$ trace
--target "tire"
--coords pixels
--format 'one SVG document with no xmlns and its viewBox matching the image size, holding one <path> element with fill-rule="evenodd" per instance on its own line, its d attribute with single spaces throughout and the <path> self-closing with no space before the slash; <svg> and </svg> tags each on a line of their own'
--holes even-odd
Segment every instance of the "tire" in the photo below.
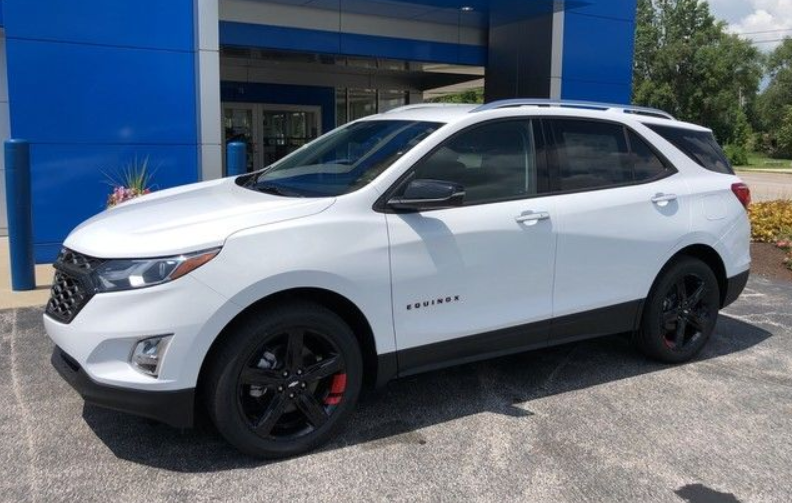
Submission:
<svg viewBox="0 0 792 503">
<path fill-rule="evenodd" d="M 707 343 L 716 325 L 720 304 L 719 284 L 713 271 L 701 260 L 691 257 L 681 257 L 665 267 L 658 277 L 646 301 L 639 331 L 635 334 L 634 341 L 639 350 L 649 357 L 666 363 L 679 363 L 688 361 L 697 355 Z"/>
<path fill-rule="evenodd" d="M 211 419 L 222 436 L 241 452 L 260 458 L 275 459 L 293 456 L 307 452 L 325 443 L 335 435 L 344 424 L 356 405 L 362 385 L 363 369 L 361 353 L 356 338 L 348 325 L 337 315 L 321 305 L 302 301 L 295 301 L 273 306 L 247 317 L 234 325 L 216 350 L 207 370 L 204 399 Z"/>
</svg>

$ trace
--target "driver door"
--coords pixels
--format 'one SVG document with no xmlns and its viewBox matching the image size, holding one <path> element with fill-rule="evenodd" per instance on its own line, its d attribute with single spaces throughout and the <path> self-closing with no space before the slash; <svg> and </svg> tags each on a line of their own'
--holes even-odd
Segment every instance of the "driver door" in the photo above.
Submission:
<svg viewBox="0 0 792 503">
<path fill-rule="evenodd" d="M 463 206 L 407 213 L 387 213 L 386 218 L 390 237 L 393 309 L 400 374 L 415 372 L 456 362 L 541 346 L 546 343 L 552 311 L 552 292 L 556 243 L 554 218 L 556 198 L 546 195 L 547 179 L 542 146 L 529 119 L 492 121 L 466 129 L 447 140 L 415 166 L 413 179 L 433 179 L 458 183 L 466 189 Z"/>
</svg>

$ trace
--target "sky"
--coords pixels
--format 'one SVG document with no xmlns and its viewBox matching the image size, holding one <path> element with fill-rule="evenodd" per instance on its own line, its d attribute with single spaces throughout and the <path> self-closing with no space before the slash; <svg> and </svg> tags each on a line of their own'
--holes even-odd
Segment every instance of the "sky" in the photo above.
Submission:
<svg viewBox="0 0 792 503">
<path fill-rule="evenodd" d="M 716 18 L 726 21 L 729 25 L 730 31 L 742 35 L 753 40 L 757 47 L 764 51 L 770 51 L 779 45 L 781 39 L 786 36 L 792 38 L 792 0 L 709 0 L 711 10 Z"/>
</svg>

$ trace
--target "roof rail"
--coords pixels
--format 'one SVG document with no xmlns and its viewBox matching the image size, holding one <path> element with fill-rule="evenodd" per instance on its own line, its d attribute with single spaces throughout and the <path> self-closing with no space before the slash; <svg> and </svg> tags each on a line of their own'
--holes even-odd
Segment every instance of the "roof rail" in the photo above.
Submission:
<svg viewBox="0 0 792 503">
<path fill-rule="evenodd" d="M 384 112 L 384 114 L 399 112 L 418 109 L 432 108 L 445 107 L 470 107 L 470 104 L 452 103 L 419 103 L 417 104 L 413 104 L 401 106 Z"/>
<path fill-rule="evenodd" d="M 526 106 L 553 107 L 574 108 L 629 113 L 669 119 L 674 120 L 672 115 L 664 111 L 653 108 L 629 105 L 604 103 L 589 101 L 559 100 L 547 99 L 510 99 L 496 101 L 480 106 L 470 112 L 473 113 L 490 110 L 505 108 Z"/>
</svg>

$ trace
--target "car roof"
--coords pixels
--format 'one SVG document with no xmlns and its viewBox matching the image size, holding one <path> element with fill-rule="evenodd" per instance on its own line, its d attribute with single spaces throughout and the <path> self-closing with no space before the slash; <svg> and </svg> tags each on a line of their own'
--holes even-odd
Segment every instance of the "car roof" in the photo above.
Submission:
<svg viewBox="0 0 792 503">
<path fill-rule="evenodd" d="M 703 132 L 711 132 L 710 129 L 694 124 L 677 120 L 662 111 L 648 108 L 592 102 L 586 102 L 542 100 L 526 100 L 524 105 L 518 100 L 505 100 L 483 106 L 479 104 L 456 104 L 428 103 L 408 105 L 383 113 L 366 117 L 361 120 L 402 120 L 436 122 L 450 124 L 481 113 L 482 120 L 491 117 L 523 115 L 528 116 L 552 116 L 612 119 L 621 122 L 637 122 L 647 125 L 669 126 Z M 504 106 L 499 108 L 498 104 L 503 102 Z"/>
</svg>

